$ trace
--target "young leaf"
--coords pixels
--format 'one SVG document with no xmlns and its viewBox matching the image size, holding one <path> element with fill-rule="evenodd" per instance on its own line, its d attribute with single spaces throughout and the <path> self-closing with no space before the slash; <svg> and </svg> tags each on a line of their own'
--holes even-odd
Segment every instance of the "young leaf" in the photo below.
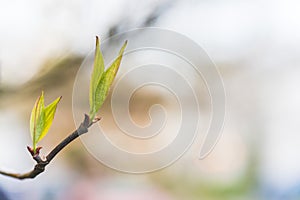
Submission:
<svg viewBox="0 0 300 200">
<path fill-rule="evenodd" d="M 49 130 L 50 126 L 52 125 L 52 121 L 53 121 L 57 106 L 57 105 L 61 99 L 61 97 L 59 97 L 50 104 L 46 107 L 44 109 L 44 117 L 45 115 L 44 121 L 44 125 L 43 130 L 39 136 L 37 138 L 37 142 L 38 142 L 46 135 Z"/>
<path fill-rule="evenodd" d="M 32 110 L 30 120 L 30 129 L 31 135 L 33 142 L 33 147 L 35 153 L 36 148 L 37 138 L 36 140 L 38 134 L 42 131 L 44 124 L 43 126 L 44 120 L 44 98 L 43 91 L 42 93 L 37 100 Z"/>
<path fill-rule="evenodd" d="M 103 74 L 96 88 L 96 90 L 94 96 L 95 97 L 93 110 L 92 111 L 90 114 L 90 118 L 93 119 L 96 114 L 99 110 L 103 104 L 108 94 L 108 92 L 110 88 L 118 70 L 123 56 L 124 51 L 127 45 L 127 41 L 126 40 L 119 52 L 119 54 L 118 56 L 111 65 Z"/>
<path fill-rule="evenodd" d="M 104 71 L 104 63 L 102 54 L 100 48 L 99 39 L 97 35 L 96 37 L 96 46 L 94 60 L 94 65 L 90 83 L 89 101 L 90 105 L 90 115 L 97 112 L 95 107 L 96 97 L 95 98 L 96 93 L 96 89 L 101 79 L 102 75 Z"/>
<path fill-rule="evenodd" d="M 33 151 L 36 152 L 36 146 L 39 141 L 46 135 L 52 123 L 56 109 L 57 105 L 61 98 L 61 97 L 58 98 L 45 108 L 44 103 L 44 94 L 43 92 L 37 100 L 32 110 L 30 120 L 30 129 L 31 135 L 33 142 Z"/>
</svg>

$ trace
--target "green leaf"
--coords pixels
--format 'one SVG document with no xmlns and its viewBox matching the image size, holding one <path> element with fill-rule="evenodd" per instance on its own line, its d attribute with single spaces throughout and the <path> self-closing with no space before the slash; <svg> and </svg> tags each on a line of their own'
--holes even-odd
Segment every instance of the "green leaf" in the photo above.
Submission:
<svg viewBox="0 0 300 200">
<path fill-rule="evenodd" d="M 61 99 L 61 97 L 59 97 L 55 100 L 44 109 L 44 124 L 43 131 L 38 135 L 36 143 L 37 142 L 38 142 L 46 135 L 49 130 L 49 129 L 52 124 L 54 117 L 56 111 L 57 105 Z"/>
<path fill-rule="evenodd" d="M 98 85 L 101 79 L 102 75 L 104 71 L 104 62 L 102 54 L 100 48 L 99 39 L 97 35 L 96 38 L 96 46 L 94 60 L 94 65 L 90 83 L 89 101 L 90 105 L 90 114 L 95 113 L 97 112 L 95 107 L 96 97 L 95 97 L 97 85 Z"/>
<path fill-rule="evenodd" d="M 44 111 L 44 98 L 43 91 L 42 93 L 37 100 L 32 110 L 30 120 L 30 129 L 31 135 L 33 142 L 33 146 L 34 152 L 35 152 L 37 140 L 37 135 L 42 131 L 44 123 L 44 116 L 45 118 Z"/>
<path fill-rule="evenodd" d="M 61 98 L 61 97 L 58 98 L 53 102 L 45 108 L 44 103 L 44 94 L 42 91 L 42 93 L 37 100 L 32 110 L 30 120 L 30 130 L 33 143 L 33 150 L 35 153 L 37 143 L 46 135 L 52 123 L 56 109 L 57 105 Z"/>
<path fill-rule="evenodd" d="M 92 111 L 90 114 L 90 118 L 93 119 L 94 119 L 94 117 L 99 110 L 103 104 L 108 94 L 108 93 L 113 81 L 114 80 L 119 68 L 123 55 L 125 49 L 127 45 L 127 41 L 126 40 L 119 52 L 119 54 L 118 56 L 111 65 L 103 74 L 96 88 L 96 90 L 94 96 L 95 97 L 94 106 Z"/>
</svg>

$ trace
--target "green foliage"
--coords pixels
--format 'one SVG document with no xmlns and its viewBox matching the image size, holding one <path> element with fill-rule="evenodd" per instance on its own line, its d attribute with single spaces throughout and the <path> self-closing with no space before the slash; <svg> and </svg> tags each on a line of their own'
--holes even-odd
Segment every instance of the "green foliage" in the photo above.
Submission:
<svg viewBox="0 0 300 200">
<path fill-rule="evenodd" d="M 120 49 L 118 57 L 114 60 L 110 67 L 105 71 L 104 70 L 104 62 L 102 54 L 100 48 L 99 40 L 97 36 L 96 38 L 96 45 L 94 61 L 94 66 L 93 71 L 91 76 L 90 87 L 89 99 L 90 107 L 90 119 L 93 120 L 96 114 L 99 110 L 103 104 L 108 94 L 108 92 L 117 73 L 122 59 L 123 54 L 127 44 L 127 40 L 123 45 L 121 49 Z"/>
<path fill-rule="evenodd" d="M 99 40 L 96 36 L 96 45 L 93 71 L 91 76 L 90 87 L 90 94 L 89 98 L 90 108 L 90 119 L 93 120 L 96 114 L 99 110 L 103 104 L 108 94 L 109 88 L 110 88 L 118 70 L 122 59 L 123 54 L 127 44 L 127 40 L 124 44 L 120 50 L 118 56 L 106 71 L 104 71 L 104 62 L 100 47 Z M 44 102 L 44 93 L 42 92 L 35 104 L 33 108 L 31 113 L 30 124 L 30 130 L 33 143 L 33 152 L 36 153 L 37 147 L 37 143 L 45 137 L 49 130 L 53 121 L 57 106 L 61 98 L 60 96 L 50 104 L 45 107 Z"/>
<path fill-rule="evenodd" d="M 44 94 L 42 91 L 42 93 L 37 100 L 32 110 L 30 120 L 30 130 L 33 143 L 33 151 L 36 152 L 36 146 L 39 141 L 47 134 L 54 118 L 55 112 L 58 104 L 61 98 L 62 97 L 59 97 L 50 104 L 49 105 L 45 107 L 44 102 Z"/>
</svg>

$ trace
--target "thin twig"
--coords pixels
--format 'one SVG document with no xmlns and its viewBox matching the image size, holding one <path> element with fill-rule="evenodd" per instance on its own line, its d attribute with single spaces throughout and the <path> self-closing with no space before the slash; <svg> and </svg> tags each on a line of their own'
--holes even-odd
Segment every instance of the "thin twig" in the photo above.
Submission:
<svg viewBox="0 0 300 200">
<path fill-rule="evenodd" d="M 46 156 L 46 160 L 41 159 L 39 155 L 39 149 L 37 149 L 37 153 L 33 154 L 29 147 L 28 149 L 30 153 L 31 151 L 32 157 L 37 163 L 32 171 L 23 174 L 11 173 L 5 172 L 0 170 L 0 174 L 14 178 L 22 180 L 23 179 L 35 178 L 36 176 L 45 171 L 45 168 L 58 153 L 65 147 L 78 137 L 83 134 L 88 132 L 88 128 L 101 119 L 102 118 L 96 118 L 92 121 L 90 122 L 89 116 L 85 115 L 84 121 L 82 122 L 78 128 L 61 142 Z"/>
</svg>

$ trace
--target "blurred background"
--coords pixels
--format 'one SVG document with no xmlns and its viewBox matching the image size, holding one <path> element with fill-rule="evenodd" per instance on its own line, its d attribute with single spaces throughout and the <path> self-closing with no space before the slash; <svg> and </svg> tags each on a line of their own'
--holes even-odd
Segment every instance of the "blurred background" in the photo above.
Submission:
<svg viewBox="0 0 300 200">
<path fill-rule="evenodd" d="M 155 199 L 159 200 L 184 199 L 192 200 L 197 199 L 217 200 L 230 199 L 244 200 L 251 199 L 300 199 L 300 123 L 299 119 L 300 109 L 300 67 L 300 2 L 295 0 L 229 1 L 211 0 L 152 0 L 136 1 L 112 0 L 108 1 L 96 0 L 53 1 L 16 0 L 8 1 L 0 0 L 0 169 L 15 172 L 25 172 L 32 169 L 34 163 L 26 149 L 26 145 L 31 145 L 29 130 L 29 118 L 32 107 L 41 90 L 45 91 L 47 104 L 59 95 L 63 96 L 49 134 L 41 143 L 43 155 L 48 152 L 75 128 L 72 112 L 72 91 L 76 73 L 84 58 L 94 47 L 95 34 L 105 38 L 135 28 L 154 26 L 173 30 L 185 35 L 203 47 L 217 66 L 223 79 L 226 92 L 226 119 L 222 136 L 212 153 L 203 160 L 198 160 L 199 146 L 202 142 L 197 140 L 190 150 L 181 159 L 171 166 L 154 173 L 139 175 L 124 174 L 105 167 L 92 157 L 78 139 L 63 150 L 47 168 L 45 172 L 33 180 L 18 181 L 4 176 L 0 176 L 0 199 L 31 199 L 56 200 L 65 199 L 84 200 Z M 139 93 L 132 104 L 133 118 L 143 122 L 150 104 L 163 102 L 159 95 L 152 93 Z M 110 115 L 109 102 L 106 102 L 100 114 L 104 117 Z"/>
</svg>

